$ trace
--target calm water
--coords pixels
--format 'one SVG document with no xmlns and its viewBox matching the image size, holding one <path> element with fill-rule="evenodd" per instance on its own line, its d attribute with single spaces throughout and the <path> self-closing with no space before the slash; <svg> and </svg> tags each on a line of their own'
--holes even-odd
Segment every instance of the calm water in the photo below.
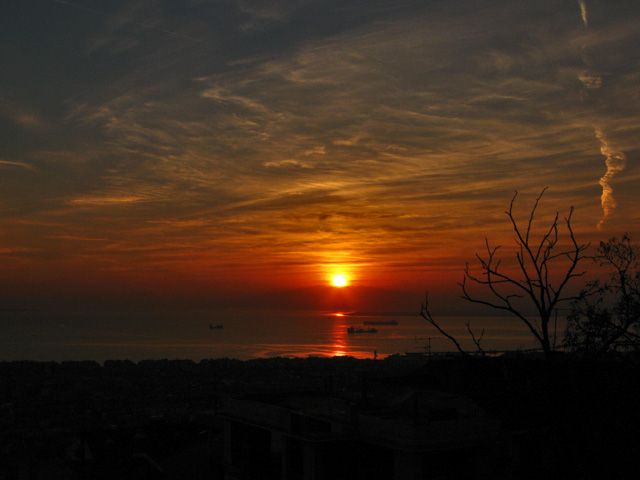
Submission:
<svg viewBox="0 0 640 480">
<path fill-rule="evenodd" d="M 409 316 L 390 312 L 380 315 L 337 315 L 332 312 L 288 312 L 244 310 L 210 310 L 204 310 L 58 311 L 30 311 L 0 312 L 0 360 L 32 360 L 43 361 L 127 359 L 138 361 L 144 359 L 201 359 L 226 357 L 242 359 L 277 356 L 325 356 L 348 355 L 360 358 L 373 358 L 375 350 L 379 358 L 398 353 L 424 351 L 430 341 L 432 352 L 453 350 L 452 345 L 418 315 Z M 495 317 L 442 317 L 441 323 L 468 346 L 465 322 L 469 320 L 474 329 L 486 328 L 482 344 L 485 349 L 506 349 L 529 348 L 536 346 L 526 328 L 514 319 Z M 347 326 L 363 326 L 365 320 L 387 321 L 398 320 L 398 325 L 380 325 L 376 334 L 347 334 Z M 224 325 L 222 329 L 209 329 L 209 324 Z"/>
</svg>

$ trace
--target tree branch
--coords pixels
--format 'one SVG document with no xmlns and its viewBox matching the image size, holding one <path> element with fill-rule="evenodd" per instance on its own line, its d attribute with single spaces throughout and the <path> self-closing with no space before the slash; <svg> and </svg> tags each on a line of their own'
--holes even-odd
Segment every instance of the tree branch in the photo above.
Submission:
<svg viewBox="0 0 640 480">
<path fill-rule="evenodd" d="M 476 255 L 482 275 L 472 275 L 468 263 L 465 268 L 465 275 L 461 284 L 462 298 L 473 303 L 485 305 L 497 310 L 506 311 L 512 314 L 527 326 L 548 358 L 553 348 L 550 342 L 549 326 L 553 313 L 560 302 L 571 300 L 575 296 L 563 296 L 564 290 L 571 280 L 584 274 L 575 272 L 578 264 L 586 258 L 585 252 L 589 245 L 578 244 L 571 225 L 573 206 L 565 219 L 570 245 L 556 253 L 560 239 L 559 228 L 559 213 L 556 213 L 548 227 L 542 231 L 538 241 L 534 241 L 534 224 L 539 205 L 547 187 L 545 187 L 537 197 L 529 213 L 524 230 L 519 224 L 514 212 L 518 191 L 513 195 L 506 213 L 515 234 L 515 242 L 519 249 L 515 256 L 520 278 L 509 272 L 500 270 L 501 261 L 497 256 L 500 247 L 491 248 L 487 239 L 485 238 L 486 256 Z M 487 290 L 490 299 L 482 299 L 469 292 L 467 280 Z M 527 310 L 523 302 L 527 302 L 535 309 L 537 322 L 530 320 L 525 314 Z M 558 279 L 557 287 L 552 283 Z M 476 337 L 472 334 L 475 343 Z"/>
<path fill-rule="evenodd" d="M 428 291 L 425 295 L 425 303 L 422 305 L 420 315 L 439 331 L 443 335 L 451 341 L 456 347 L 459 352 L 464 356 L 468 356 L 468 353 L 464 350 L 462 348 L 457 340 L 452 336 L 442 329 L 432 316 L 429 309 L 428 296 Z"/>
<path fill-rule="evenodd" d="M 479 337 L 477 339 L 473 331 L 471 330 L 469 321 L 468 321 L 464 324 L 466 324 L 467 330 L 471 336 L 473 342 L 476 346 L 477 350 L 483 357 L 487 355 L 486 354 L 485 352 L 482 348 L 480 344 L 485 332 L 485 331 L 484 327 L 481 332 Z"/>
</svg>

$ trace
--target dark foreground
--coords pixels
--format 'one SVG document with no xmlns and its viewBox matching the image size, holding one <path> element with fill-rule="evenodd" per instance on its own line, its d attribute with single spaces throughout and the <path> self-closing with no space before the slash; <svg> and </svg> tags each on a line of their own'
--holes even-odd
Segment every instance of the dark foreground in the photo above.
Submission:
<svg viewBox="0 0 640 480">
<path fill-rule="evenodd" d="M 275 358 L 242 362 L 228 359 L 201 361 L 144 361 L 137 364 L 127 361 L 42 363 L 32 362 L 0 362 L 0 479 L 103 479 L 342 478 L 346 479 L 433 478 L 635 478 L 639 469 L 640 425 L 640 369 L 637 357 L 593 362 L 562 357 L 549 361 L 521 358 L 460 359 L 395 356 L 382 360 L 358 360 L 348 357 L 295 359 Z M 467 436 L 460 425 L 479 425 L 483 425 Z"/>
</svg>

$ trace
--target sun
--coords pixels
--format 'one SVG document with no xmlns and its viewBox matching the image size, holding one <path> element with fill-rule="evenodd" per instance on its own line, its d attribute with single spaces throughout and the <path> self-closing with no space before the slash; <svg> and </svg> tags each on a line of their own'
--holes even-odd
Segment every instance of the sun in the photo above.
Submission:
<svg viewBox="0 0 640 480">
<path fill-rule="evenodd" d="M 343 287 L 347 285 L 348 281 L 348 279 L 346 275 L 342 274 L 337 274 L 332 276 L 332 282 L 333 286 L 338 287 Z"/>
</svg>

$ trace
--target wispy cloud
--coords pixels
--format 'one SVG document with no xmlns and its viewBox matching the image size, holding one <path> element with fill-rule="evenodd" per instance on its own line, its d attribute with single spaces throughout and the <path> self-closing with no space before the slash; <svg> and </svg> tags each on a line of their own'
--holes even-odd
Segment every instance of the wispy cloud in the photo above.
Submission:
<svg viewBox="0 0 640 480">
<path fill-rule="evenodd" d="M 11 250 L 24 243 L 33 249 L 20 258 L 36 267 L 47 256 L 72 270 L 91 264 L 122 273 L 162 271 L 158 275 L 217 277 L 219 272 L 263 270 L 299 278 L 341 258 L 372 273 L 377 268 L 399 273 L 405 267 L 417 283 L 421 267 L 463 263 L 485 236 L 505 237 L 503 210 L 514 189 L 533 195 L 548 184 L 553 195 L 549 211 L 576 204 L 579 231 L 591 236 L 604 211 L 607 229 L 621 229 L 626 223 L 615 214 L 635 202 L 635 191 L 619 187 L 637 176 L 632 160 L 640 151 L 636 51 L 638 11 L 613 6 L 597 9 L 585 1 L 563 5 L 550 1 L 477 5 L 472 2 L 356 1 L 211 2 L 196 0 L 171 5 L 142 1 L 109 4 L 97 9 L 67 0 L 48 3 L 14 28 L 18 33 L 41 18 L 53 18 L 28 41 L 16 33 L 3 38 L 3 60 L 16 68 L 7 70 L 0 164 L 0 221 L 23 219 L 0 238 L 0 247 Z M 1 6 L 9 19 L 15 6 Z M 602 155 L 608 167 L 603 175 Z"/>
<path fill-rule="evenodd" d="M 20 105 L 15 102 L 10 100 L 4 96 L 0 96 L 0 116 L 4 116 L 7 117 L 16 124 L 25 129 L 33 131 L 37 131 L 46 128 L 47 125 L 45 120 L 31 108 Z"/>
<path fill-rule="evenodd" d="M 136 203 L 146 200 L 144 197 L 136 196 L 94 196 L 88 197 L 73 198 L 67 202 L 72 205 L 95 206 Z"/>
<path fill-rule="evenodd" d="M 36 169 L 31 165 L 27 163 L 23 162 L 17 162 L 2 160 L 0 160 L 0 166 L 7 166 L 24 168 L 25 169 L 35 171 Z"/>
<path fill-rule="evenodd" d="M 581 15 L 585 28 L 588 27 L 588 14 L 586 4 L 584 0 L 578 0 L 578 1 L 580 7 Z"/>
</svg>

